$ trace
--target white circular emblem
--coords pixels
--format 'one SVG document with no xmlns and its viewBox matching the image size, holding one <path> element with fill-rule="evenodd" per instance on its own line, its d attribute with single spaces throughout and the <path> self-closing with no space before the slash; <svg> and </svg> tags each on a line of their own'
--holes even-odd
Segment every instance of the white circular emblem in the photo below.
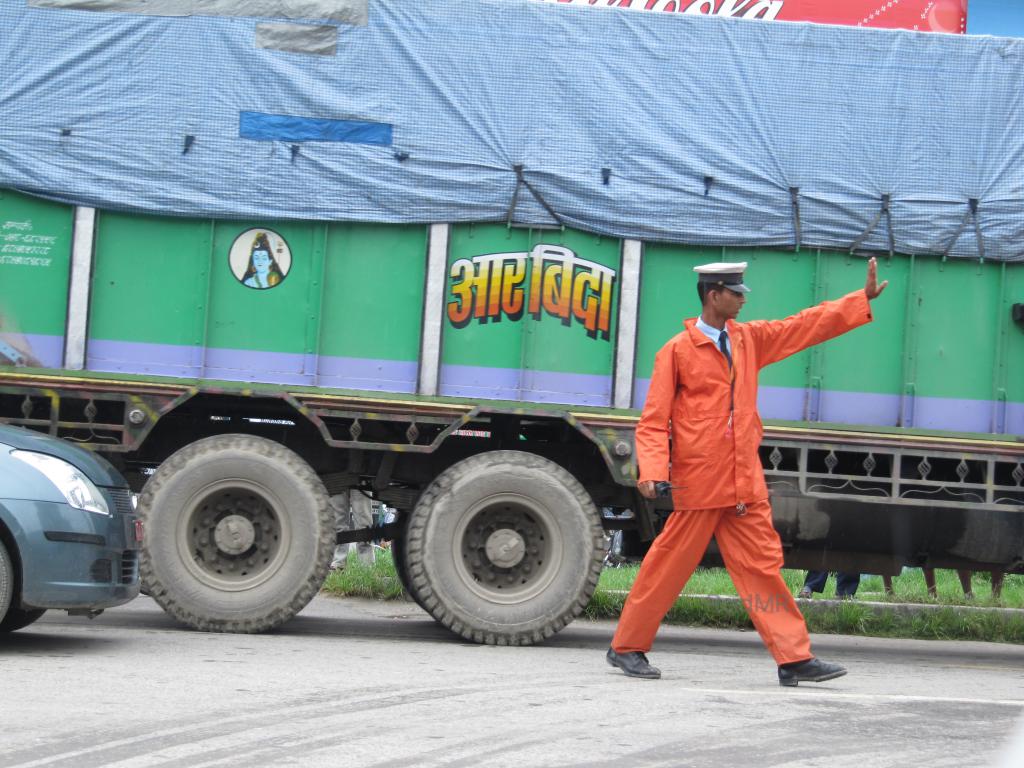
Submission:
<svg viewBox="0 0 1024 768">
<path fill-rule="evenodd" d="M 270 289 L 280 284 L 287 275 L 291 267 L 292 259 L 290 249 L 284 238 L 275 231 L 265 228 L 254 228 L 242 232 L 234 241 L 229 252 L 229 265 L 233 274 L 244 286 L 259 290 Z"/>
</svg>

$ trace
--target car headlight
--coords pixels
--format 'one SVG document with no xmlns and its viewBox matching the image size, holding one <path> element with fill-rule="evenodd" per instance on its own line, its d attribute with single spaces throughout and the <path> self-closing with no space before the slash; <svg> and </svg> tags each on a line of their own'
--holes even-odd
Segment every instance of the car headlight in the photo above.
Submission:
<svg viewBox="0 0 1024 768">
<path fill-rule="evenodd" d="M 50 455 L 20 450 L 13 450 L 10 455 L 36 469 L 46 476 L 64 496 L 71 506 L 89 512 L 109 516 L 110 512 L 107 503 L 96 486 L 72 464 Z"/>
</svg>

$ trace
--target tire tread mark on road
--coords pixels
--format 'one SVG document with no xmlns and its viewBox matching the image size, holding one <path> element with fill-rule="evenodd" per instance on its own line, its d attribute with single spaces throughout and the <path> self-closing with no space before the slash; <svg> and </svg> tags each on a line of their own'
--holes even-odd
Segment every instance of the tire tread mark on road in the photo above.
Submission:
<svg viewBox="0 0 1024 768">
<path fill-rule="evenodd" d="M 294 759 L 326 748 L 343 747 L 353 741 L 353 734 L 350 729 L 340 737 L 336 735 L 312 739 L 292 734 L 272 739 L 269 745 L 266 738 L 261 745 L 253 749 L 243 751 L 236 747 L 222 748 L 160 764 L 162 768 L 203 768 L 207 766 L 218 765 L 224 768 L 250 768 L 254 765 L 276 764 L 270 758 L 276 756 Z M 538 743 L 547 743 L 550 739 L 532 739 L 519 742 L 513 746 L 482 753 L 473 751 L 473 757 L 452 761 L 453 751 L 469 749 L 478 744 L 494 745 L 496 738 L 491 733 L 475 739 L 462 739 L 456 744 L 447 744 L 429 752 L 416 751 L 414 763 L 418 768 L 428 768 L 427 756 L 445 758 L 437 764 L 447 767 L 461 765 L 475 766 L 480 764 L 480 755 L 492 754 L 496 755 Z M 411 763 L 409 757 L 370 764 L 362 764 L 360 768 L 383 768 L 390 766 L 405 768 Z M 533 690 L 553 689 L 565 695 L 566 682 L 558 681 L 536 686 Z M 471 696 L 483 693 L 488 701 L 492 701 L 493 691 L 482 689 L 464 689 L 464 696 Z M 507 689 L 521 693 L 521 686 L 515 685 Z M 375 735 L 379 735 L 379 728 L 374 726 L 371 732 Z M 233 758 L 232 762 L 222 762 L 223 757 Z M 324 719 L 320 719 L 317 724 L 324 726 Z M 339 737 L 345 740 L 339 743 Z"/>
<path fill-rule="evenodd" d="M 434 749 L 416 752 L 414 761 L 417 768 L 430 768 L 435 765 L 446 766 L 450 765 L 450 761 L 455 753 L 464 753 L 479 754 L 474 750 L 480 745 L 486 745 L 493 744 L 496 736 L 492 733 L 476 738 L 456 738 L 457 734 L 453 733 L 452 738 L 442 745 Z M 378 762 L 361 764 L 360 768 L 405 768 L 411 764 L 410 758 L 407 756 L 399 758 L 389 758 Z"/>
<path fill-rule="evenodd" d="M 347 730 L 338 732 L 332 735 L 313 739 L 303 735 L 290 734 L 268 739 L 264 738 L 259 746 L 249 749 L 230 746 L 160 763 L 161 768 L 208 768 L 215 765 L 221 768 L 251 768 L 255 765 L 277 765 L 283 759 L 295 761 L 323 749 L 339 750 L 344 751 L 347 745 L 364 734 L 354 733 L 349 725 Z M 417 751 L 412 762 L 409 757 L 372 764 L 374 766 L 397 766 L 401 768 L 414 764 L 419 768 L 426 768 L 430 764 L 425 755 L 448 756 L 441 764 L 445 766 L 480 765 L 480 757 L 492 754 L 500 754 L 547 741 L 543 739 L 533 739 L 512 743 L 505 747 L 484 752 L 475 752 L 472 757 L 465 757 L 455 761 L 450 760 L 453 749 L 465 750 L 475 744 L 494 744 L 495 740 L 493 734 L 456 745 L 447 745 L 427 753 Z M 380 736 L 380 726 L 375 723 L 365 729 L 365 735 Z M 359 768 L 371 768 L 369 764 L 362 763 Z"/>
<path fill-rule="evenodd" d="M 296 734 L 294 730 L 297 720 L 315 719 L 318 731 L 330 728 L 330 720 L 337 715 L 351 715 L 353 710 L 359 713 L 373 711 L 391 705 L 344 708 L 332 708 L 329 713 L 306 713 L 300 718 L 293 718 L 284 723 L 277 721 L 275 725 L 285 724 L 291 729 L 288 734 L 261 738 L 259 742 L 223 746 L 159 762 L 160 768 L 201 768 L 214 765 L 247 767 L 277 764 L 260 756 L 276 755 L 294 759 L 299 756 L 325 748 L 336 747 L 344 750 L 346 744 L 351 743 L 354 737 L 351 724 L 346 722 L 346 730 L 338 730 L 332 735 L 312 739 L 304 734 Z M 414 704 L 452 698 L 453 694 L 441 695 L 430 695 L 426 693 L 416 696 L 394 696 L 390 698 L 404 699 L 397 704 Z M 366 733 L 380 736 L 380 724 L 373 723 L 366 729 Z M 462 694 L 470 695 L 479 691 L 471 689 L 459 689 L 455 696 Z"/>
<path fill-rule="evenodd" d="M 695 687 L 677 684 L 676 690 L 687 693 L 784 698 L 799 696 L 808 699 L 842 701 L 859 701 L 897 704 L 901 703 L 954 704 L 997 706 L 1024 709 L 1024 698 L 1016 699 L 992 699 L 965 697 L 948 697 L 911 694 L 865 693 L 848 692 L 834 689 L 801 687 L 797 689 L 771 688 L 733 689 Z"/>
<path fill-rule="evenodd" d="M 345 692 L 315 697 L 323 700 L 313 704 L 299 702 L 283 707 L 276 707 L 269 713 L 265 708 L 248 715 L 229 717 L 210 725 L 209 716 L 202 718 L 202 725 L 189 725 L 173 727 L 162 732 L 139 735 L 136 728 L 134 738 L 125 738 L 115 745 L 104 739 L 88 747 L 69 750 L 40 759 L 37 749 L 19 750 L 30 753 L 31 759 L 25 762 L 10 762 L 7 755 L 0 764 L 4 768 L 40 768 L 44 766 L 76 768 L 94 768 L 133 758 L 143 757 L 151 752 L 240 733 L 281 723 L 282 713 L 292 712 L 291 719 L 323 718 L 325 709 L 330 714 L 376 710 L 412 703 L 437 700 L 477 692 L 471 688 L 433 689 L 416 693 L 392 694 L 354 701 L 345 697 Z M 195 760 L 191 759 L 183 765 L 195 765 Z"/>
<path fill-rule="evenodd" d="M 550 725 L 557 734 L 517 741 L 509 739 L 507 744 L 498 748 L 480 752 L 473 749 L 480 744 L 492 745 L 502 736 L 493 732 L 479 738 L 459 738 L 429 751 L 417 751 L 415 755 L 390 758 L 378 762 L 361 764 L 360 768 L 405 768 L 410 765 L 421 768 L 488 765 L 487 757 L 494 758 L 535 744 L 552 744 L 570 726 L 564 718 Z M 513 691 L 520 699 L 524 699 L 530 694 L 538 695 L 548 705 L 574 705 L 576 689 L 580 687 L 578 677 L 572 676 L 532 685 L 525 690 L 521 684 L 508 687 L 506 691 Z M 494 700 L 494 690 L 487 692 L 486 700 L 479 703 L 482 711 L 490 705 L 502 708 L 502 704 Z M 596 727 L 588 717 L 575 720 L 569 719 L 584 728 Z M 251 764 L 239 763 L 225 768 L 250 768 Z M 614 761 L 615 768 L 621 768 L 623 763 Z M 580 768 L 585 768 L 591 763 L 583 763 Z M 456 757 L 460 753 L 464 756 Z"/>
<path fill-rule="evenodd" d="M 828 732 L 826 764 L 837 768 L 841 765 L 928 765 L 934 768 L 963 768 L 964 755 L 948 755 L 949 740 L 969 740 L 982 729 L 990 729 L 996 723 L 984 706 L 977 705 L 965 712 L 959 705 L 949 704 L 942 708 L 923 708 L 920 702 L 896 702 L 881 706 L 865 701 L 854 701 L 843 713 L 844 727 Z M 804 707 L 778 717 L 769 716 L 758 724 L 757 734 L 747 738 L 689 739 L 662 743 L 600 760 L 587 759 L 577 762 L 559 763 L 556 768 L 620 768 L 625 765 L 647 768 L 684 765 L 688 768 L 718 768 L 725 765 L 746 765 L 773 766 L 813 765 L 823 757 L 822 742 L 816 739 L 801 742 L 793 741 L 791 729 L 778 727 L 788 720 L 811 722 L 820 714 L 820 700 L 806 699 Z M 1017 718 L 1005 709 L 998 713 L 1008 733 Z M 984 748 L 975 755 L 984 758 L 995 749 L 1000 740 L 990 738 Z M 735 701 L 712 700 L 724 709 L 735 706 Z M 927 739 L 912 739 L 911 733 L 919 736 L 922 728 L 930 733 Z M 921 752 L 921 742 L 934 746 L 934 753 Z M 951 723 L 959 723 L 961 734 L 951 734 Z"/>
<path fill-rule="evenodd" d="M 463 768 L 467 766 L 473 767 L 490 764 L 488 760 L 511 753 L 526 747 L 550 743 L 550 739 L 542 738 L 532 738 L 506 742 L 501 746 L 469 756 L 450 761 L 444 763 L 445 768 Z M 404 765 L 408 765 L 408 762 L 393 761 L 390 765 L 399 768 Z"/>
<path fill-rule="evenodd" d="M 211 719 L 223 722 L 262 714 L 266 711 L 265 707 L 258 705 L 210 712 L 181 719 L 172 725 L 162 723 L 159 729 L 142 734 L 138 725 L 112 729 L 102 734 L 94 733 L 84 734 L 80 731 L 68 730 L 51 734 L 47 740 L 33 746 L 0 753 L 0 768 L 10 768 L 27 765 L 44 764 L 46 759 L 75 754 L 99 747 L 108 747 L 121 742 L 134 742 L 146 736 L 153 737 L 165 733 L 174 733 L 193 726 L 208 723 Z M 339 694 L 334 690 L 304 695 L 280 706 L 281 711 L 322 702 L 335 701 Z M 389 693 L 394 690 L 386 686 L 371 686 L 348 691 L 348 695 L 366 697 Z M 68 742 L 78 745 L 73 751 L 68 749 Z"/>
<path fill-rule="evenodd" d="M 413 757 L 405 756 L 370 764 L 364 764 L 359 768 L 405 768 L 412 764 L 420 768 L 436 765 L 448 768 L 473 767 L 492 764 L 488 760 L 540 744 L 549 744 L 551 740 L 547 738 L 538 738 L 507 740 L 500 746 L 452 759 L 452 751 L 457 750 L 464 751 L 473 744 L 481 743 L 494 744 L 497 738 L 493 735 L 483 739 L 464 741 L 454 745 L 449 745 L 424 753 L 419 752 Z M 442 758 L 435 762 L 432 758 Z"/>
<path fill-rule="evenodd" d="M 223 748 L 170 762 L 160 762 L 161 768 L 202 768 L 215 765 L 225 768 L 250 768 L 254 765 L 275 765 L 273 757 L 286 757 L 293 760 L 326 748 L 343 748 L 354 741 L 354 734 L 349 730 L 343 734 L 312 739 L 294 734 L 275 738 L 268 744 L 267 739 L 257 748 L 241 751 L 236 747 Z M 479 738 L 461 739 L 426 752 L 417 750 L 414 757 L 395 758 L 376 763 L 363 763 L 359 768 L 405 768 L 411 764 L 424 768 L 434 765 L 443 766 L 478 766 L 484 756 L 496 756 L 537 744 L 550 742 L 551 738 L 535 738 L 517 741 L 508 745 L 483 752 L 473 749 L 478 745 L 494 745 L 498 737 L 493 732 Z M 555 681 L 532 687 L 531 692 L 544 692 L 547 702 L 553 701 L 545 689 L 557 691 L 567 702 L 572 696 L 566 690 L 569 681 Z M 466 690 L 466 696 L 484 693 L 486 701 L 480 703 L 482 708 L 493 701 L 493 690 Z M 522 688 L 518 684 L 505 689 L 522 695 Z M 453 759 L 455 752 L 465 753 L 472 750 L 468 756 Z M 371 732 L 378 736 L 379 728 L 375 725 Z M 220 761 L 222 757 L 234 758 L 229 762 Z M 321 730 L 327 724 L 320 720 Z"/>
</svg>

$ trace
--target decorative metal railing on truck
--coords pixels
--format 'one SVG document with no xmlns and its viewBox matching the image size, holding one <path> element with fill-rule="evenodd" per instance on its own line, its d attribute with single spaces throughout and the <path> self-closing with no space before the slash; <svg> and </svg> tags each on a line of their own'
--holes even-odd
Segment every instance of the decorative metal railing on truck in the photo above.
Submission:
<svg viewBox="0 0 1024 768">
<path fill-rule="evenodd" d="M 393 526 L 342 534 L 342 538 L 393 538 L 397 572 L 411 594 L 437 619 L 464 637 L 491 643 L 528 643 L 547 637 L 580 613 L 597 584 L 606 531 L 621 527 L 629 554 L 645 552 L 667 512 L 646 506 L 634 489 L 633 430 L 656 350 L 698 311 L 691 267 L 709 261 L 747 260 L 751 292 L 742 318 L 779 317 L 863 286 L 863 251 L 876 252 L 889 289 L 874 305 L 875 323 L 765 369 L 761 377 L 762 457 L 788 565 L 895 573 L 904 565 L 1024 570 L 1024 281 L 1018 177 L 1001 158 L 1022 156 L 1022 116 L 998 105 L 1021 85 L 1019 43 L 592 9 L 546 3 L 461 0 L 335 4 L 368 15 L 320 20 L 337 34 L 333 53 L 276 49 L 262 19 L 154 17 L 0 0 L 0 18 L 27 64 L 0 87 L 0 420 L 49 432 L 105 452 L 139 488 L 147 529 L 142 568 L 149 592 L 178 619 L 207 630 L 257 631 L 279 625 L 300 610 L 322 584 L 336 537 L 328 496 L 357 488 L 399 510 Z M 775 89 L 763 91 L 756 56 L 727 60 L 730 86 L 690 89 L 685 83 L 711 83 L 699 63 L 733 48 L 773 54 Z M 985 103 L 964 128 L 984 141 L 949 143 L 933 130 L 972 98 Z M 145 93 L 131 72 L 108 65 L 146 29 Z M 939 64 L 959 79 L 952 92 L 911 88 Z M 566 29 L 580 30 L 573 75 L 554 65 Z M 901 133 L 915 119 L 941 150 L 939 162 Z M 842 124 L 808 107 L 835 93 Z M 81 46 L 108 39 L 103 68 Z M 835 72 L 805 75 L 823 50 Z M 632 133 L 609 138 L 601 131 L 617 121 Z M 490 57 L 493 40 L 502 40 L 507 60 Z M 136 123 L 111 123 L 110 104 Z M 844 91 L 836 71 L 859 73 Z M 94 85 L 83 102 L 75 78 Z M 193 48 L 215 33 L 220 45 Z"/>
</svg>

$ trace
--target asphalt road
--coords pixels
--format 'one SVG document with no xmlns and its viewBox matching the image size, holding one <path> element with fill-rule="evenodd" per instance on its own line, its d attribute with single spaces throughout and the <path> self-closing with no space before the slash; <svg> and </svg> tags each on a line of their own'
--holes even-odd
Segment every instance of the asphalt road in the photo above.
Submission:
<svg viewBox="0 0 1024 768">
<path fill-rule="evenodd" d="M 91 621 L 51 613 L 30 628 L 0 639 L 0 766 L 343 766 L 687 766 L 696 768 L 809 766 L 867 768 L 875 766 L 1024 766 L 1024 648 L 1017 646 L 816 636 L 816 653 L 849 666 L 850 675 L 830 683 L 781 689 L 772 663 L 754 633 L 665 627 L 650 658 L 665 673 L 661 681 L 628 680 L 602 659 L 614 625 L 579 621 L 541 647 L 499 648 L 471 645 L 453 637 L 411 604 L 319 598 L 280 632 L 255 636 L 204 634 L 181 629 L 146 597 Z M 1020 734 L 1015 757 L 999 756 L 1015 732 Z"/>
</svg>

